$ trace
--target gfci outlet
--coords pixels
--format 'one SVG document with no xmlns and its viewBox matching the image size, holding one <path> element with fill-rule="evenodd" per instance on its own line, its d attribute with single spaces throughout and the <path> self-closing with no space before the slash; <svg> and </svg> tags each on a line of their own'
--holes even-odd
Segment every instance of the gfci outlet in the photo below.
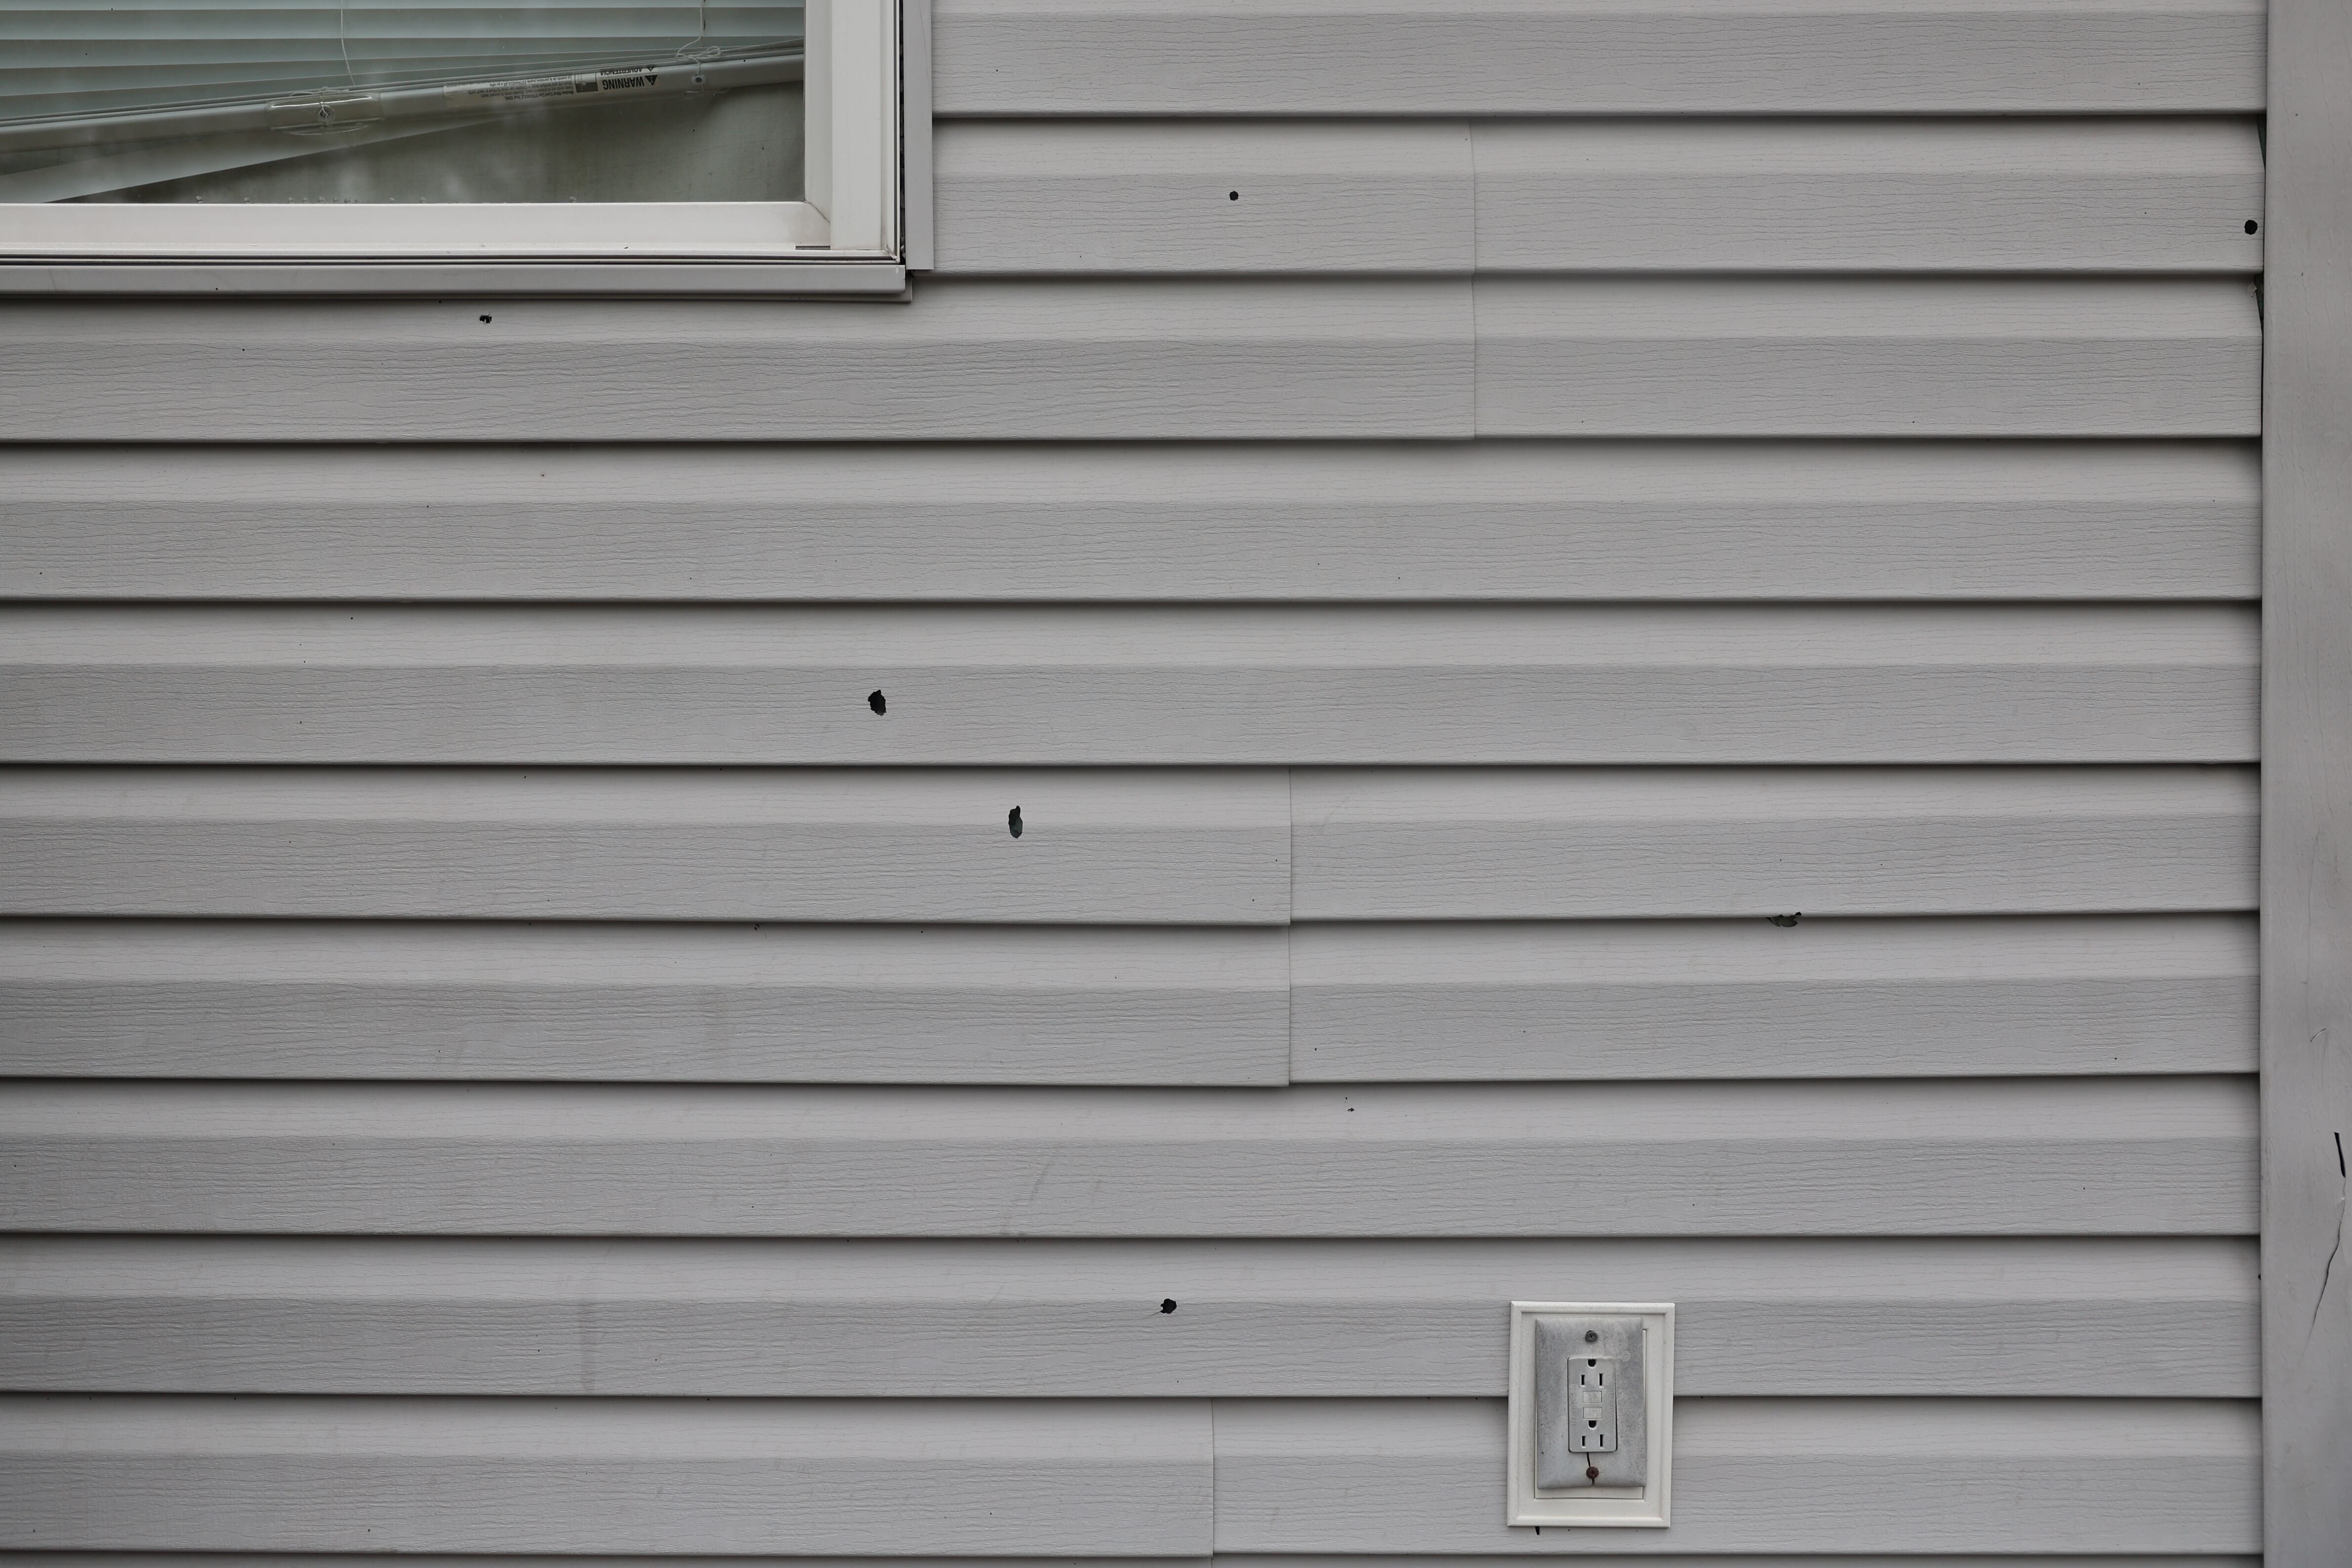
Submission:
<svg viewBox="0 0 2352 1568">
<path fill-rule="evenodd" d="M 1669 1303 L 1513 1302 L 1511 1314 L 1507 1522 L 1513 1526 L 1664 1527 L 1669 1524 L 1674 1307 Z"/>
</svg>

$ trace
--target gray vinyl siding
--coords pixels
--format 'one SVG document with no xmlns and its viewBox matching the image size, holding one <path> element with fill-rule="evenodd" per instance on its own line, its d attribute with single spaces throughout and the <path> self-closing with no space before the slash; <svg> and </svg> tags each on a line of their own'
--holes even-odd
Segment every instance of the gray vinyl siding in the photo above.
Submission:
<svg viewBox="0 0 2352 1568">
<path fill-rule="evenodd" d="M 2245 1565 L 2258 1550 L 2255 1002 L 2262 165 L 2260 0 L 1685 5 L 1677 0 L 937 0 L 938 267 L 906 304 L 724 300 L 35 300 L 0 308 L 0 1001 L 11 1082 L 0 1098 L 0 1543 L 26 1568 L 200 1568 L 226 1552 L 305 1568 L 603 1557 L 1276 1568 L 1559 1554 L 1749 1568 Z M 1677 1302 L 1675 1525 L 1665 1532 L 1510 1530 L 1501 1523 L 1505 1303 L 1515 1298 Z"/>
</svg>

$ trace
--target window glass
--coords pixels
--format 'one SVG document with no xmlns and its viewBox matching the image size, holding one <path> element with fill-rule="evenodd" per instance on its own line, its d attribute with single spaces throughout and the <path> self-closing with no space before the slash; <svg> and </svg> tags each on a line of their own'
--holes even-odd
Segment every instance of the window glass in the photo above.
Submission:
<svg viewBox="0 0 2352 1568">
<path fill-rule="evenodd" d="M 525 0 L 505 5 L 253 3 L 235 7 L 150 0 L 121 5 L 89 1 L 36 9 L 0 5 L 0 203 L 294 204 L 775 203 L 803 200 L 803 5 Z"/>
</svg>

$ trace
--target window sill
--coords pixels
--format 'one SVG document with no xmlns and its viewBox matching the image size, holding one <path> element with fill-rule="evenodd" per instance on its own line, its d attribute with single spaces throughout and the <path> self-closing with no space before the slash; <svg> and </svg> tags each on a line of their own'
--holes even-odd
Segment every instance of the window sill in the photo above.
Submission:
<svg viewBox="0 0 2352 1568">
<path fill-rule="evenodd" d="M 59 258 L 0 262 L 0 296 L 209 297 L 702 296 L 908 298 L 907 268 L 898 261 L 876 259 L 762 261 L 621 260 L 409 261 L 148 261 Z"/>
</svg>

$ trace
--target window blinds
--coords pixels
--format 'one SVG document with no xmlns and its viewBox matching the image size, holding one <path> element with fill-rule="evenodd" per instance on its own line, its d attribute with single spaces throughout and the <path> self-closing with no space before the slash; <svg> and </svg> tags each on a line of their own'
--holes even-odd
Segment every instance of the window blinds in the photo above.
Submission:
<svg viewBox="0 0 2352 1568">
<path fill-rule="evenodd" d="M 798 75 L 803 26 L 802 4 L 662 3 L 658 0 L 567 0 L 489 5 L 425 3 L 325 5 L 262 0 L 238 6 L 86 1 L 40 8 L 0 5 L 0 150 L 103 145 L 167 137 L 488 113 L 605 97 L 625 98 L 791 79 Z"/>
</svg>

